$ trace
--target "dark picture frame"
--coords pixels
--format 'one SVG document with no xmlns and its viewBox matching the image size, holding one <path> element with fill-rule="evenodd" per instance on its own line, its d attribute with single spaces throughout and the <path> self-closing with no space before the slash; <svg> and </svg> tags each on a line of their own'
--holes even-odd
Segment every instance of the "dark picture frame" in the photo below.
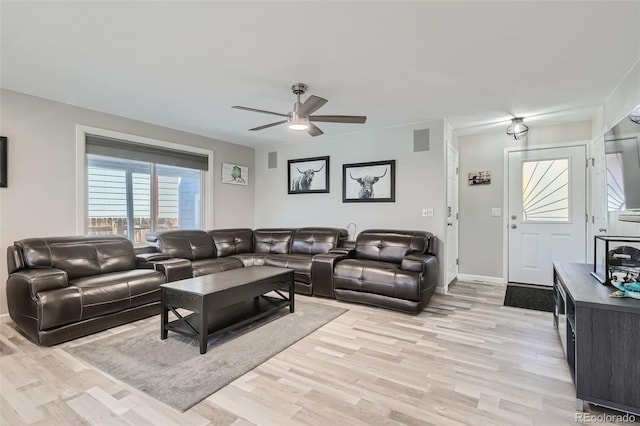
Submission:
<svg viewBox="0 0 640 426">
<path fill-rule="evenodd" d="M 329 156 L 324 156 L 320 157 L 313 157 L 309 158 L 288 160 L 288 194 L 321 193 L 329 193 Z"/>
<path fill-rule="evenodd" d="M 7 177 L 8 173 L 7 169 L 8 165 L 8 138 L 4 136 L 0 136 L 0 186 L 5 188 L 8 186 Z"/>
<path fill-rule="evenodd" d="M 395 202 L 395 160 L 386 160 L 386 161 L 346 164 L 343 165 L 343 202 Z"/>
</svg>

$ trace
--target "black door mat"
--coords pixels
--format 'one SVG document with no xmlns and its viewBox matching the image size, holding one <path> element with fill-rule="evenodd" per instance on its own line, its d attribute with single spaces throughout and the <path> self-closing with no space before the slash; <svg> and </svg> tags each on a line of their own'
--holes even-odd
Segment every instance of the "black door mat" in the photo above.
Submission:
<svg viewBox="0 0 640 426">
<path fill-rule="evenodd" d="M 543 311 L 549 312 L 553 312 L 554 308 L 553 295 L 552 287 L 532 285 L 514 284 L 508 284 L 507 287 L 504 302 L 504 306 L 516 307 L 520 308 Z"/>
</svg>

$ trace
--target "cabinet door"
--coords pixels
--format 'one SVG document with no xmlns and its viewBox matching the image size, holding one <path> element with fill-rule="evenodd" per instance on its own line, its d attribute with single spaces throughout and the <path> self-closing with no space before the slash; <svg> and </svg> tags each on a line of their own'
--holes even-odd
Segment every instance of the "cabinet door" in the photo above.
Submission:
<svg viewBox="0 0 640 426">
<path fill-rule="evenodd" d="M 589 308 L 580 310 L 576 315 L 577 346 L 576 389 L 578 398 L 589 400 L 596 399 L 630 407 L 640 408 L 640 363 L 638 359 L 640 352 L 640 315 L 636 314 Z"/>
</svg>

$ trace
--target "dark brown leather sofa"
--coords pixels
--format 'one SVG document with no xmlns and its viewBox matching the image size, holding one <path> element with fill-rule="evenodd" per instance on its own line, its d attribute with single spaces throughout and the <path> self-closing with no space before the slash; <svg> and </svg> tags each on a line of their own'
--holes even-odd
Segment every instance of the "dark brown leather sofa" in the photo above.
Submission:
<svg viewBox="0 0 640 426">
<path fill-rule="evenodd" d="M 360 232 L 352 250 L 333 250 L 329 253 L 317 256 L 313 261 L 314 295 L 330 297 L 340 300 L 367 304 L 415 314 L 421 312 L 435 291 L 438 273 L 438 262 L 436 256 L 436 239 L 431 233 L 423 231 L 411 231 L 373 229 Z"/>
<path fill-rule="evenodd" d="M 246 266 L 263 265 L 289 268 L 294 270 L 295 292 L 309 295 L 313 294 L 312 277 L 312 262 L 315 255 L 327 252 L 331 249 L 338 247 L 348 236 L 347 230 L 339 228 L 306 227 L 304 228 L 268 228 L 252 230 L 247 228 L 221 229 L 209 231 L 191 230 L 177 230 L 148 234 L 147 239 L 151 245 L 168 256 L 186 259 L 191 262 L 193 277 Z"/>
<path fill-rule="evenodd" d="M 144 266 L 140 267 L 132 244 L 127 238 L 112 236 L 78 237 L 33 238 L 17 241 L 8 248 L 8 269 L 9 275 L 6 285 L 7 298 L 10 317 L 27 337 L 41 345 L 49 346 L 159 313 L 160 293 L 159 285 L 167 281 L 165 274 L 154 269 L 154 261 L 161 262 L 168 257 L 150 253 L 144 257 Z M 168 262 L 169 269 L 173 261 Z"/>
</svg>

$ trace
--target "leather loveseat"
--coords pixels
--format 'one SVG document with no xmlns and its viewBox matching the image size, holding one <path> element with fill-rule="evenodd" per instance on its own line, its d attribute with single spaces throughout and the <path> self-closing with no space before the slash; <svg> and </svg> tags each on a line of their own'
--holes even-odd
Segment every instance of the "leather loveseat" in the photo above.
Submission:
<svg viewBox="0 0 640 426">
<path fill-rule="evenodd" d="M 351 250 L 336 250 L 316 257 L 313 267 L 315 294 L 340 300 L 367 304 L 415 314 L 421 312 L 435 291 L 438 273 L 438 262 L 436 256 L 436 238 L 431 233 L 423 231 L 411 231 L 372 229 L 361 232 L 356 238 L 355 247 Z"/>
<path fill-rule="evenodd" d="M 9 275 L 6 285 L 7 298 L 10 317 L 25 335 L 38 344 L 48 346 L 160 313 L 160 285 L 167 281 L 165 273 L 155 269 L 156 263 L 161 262 L 168 257 L 151 254 L 144 255 L 141 268 L 132 244 L 127 238 L 113 236 L 34 238 L 17 241 L 8 248 L 8 269 Z M 168 260 L 167 267 L 171 267 L 172 260 Z"/>
<path fill-rule="evenodd" d="M 314 256 L 323 253 L 340 246 L 348 236 L 347 230 L 339 228 L 306 227 L 304 228 L 269 228 L 252 230 L 247 228 L 223 229 L 209 231 L 193 230 L 175 230 L 148 234 L 147 241 L 159 251 L 169 256 L 186 259 L 191 262 L 193 277 L 237 268 L 260 265 L 283 267 L 293 269 L 296 292 L 309 295 L 313 294 L 312 277 L 312 265 Z"/>
</svg>

